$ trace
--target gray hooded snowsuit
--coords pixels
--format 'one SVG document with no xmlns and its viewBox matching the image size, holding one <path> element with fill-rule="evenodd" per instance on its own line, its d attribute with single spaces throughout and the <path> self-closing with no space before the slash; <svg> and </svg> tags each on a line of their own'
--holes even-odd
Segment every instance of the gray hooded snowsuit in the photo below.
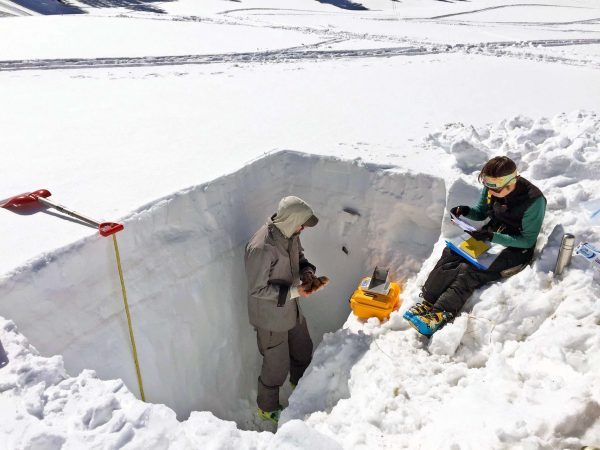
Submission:
<svg viewBox="0 0 600 450">
<path fill-rule="evenodd" d="M 310 206 L 297 197 L 286 197 L 281 200 L 277 214 L 258 230 L 246 246 L 245 264 L 248 286 L 248 308 L 250 324 L 256 328 L 258 348 L 263 358 L 262 370 L 258 382 L 257 405 L 265 411 L 273 411 L 279 408 L 279 387 L 284 383 L 289 371 L 291 383 L 296 384 L 311 361 L 313 345 L 307 329 L 306 321 L 298 305 L 297 287 L 301 284 L 300 277 L 305 271 L 314 273 L 315 268 L 304 256 L 299 237 L 295 232 L 302 225 L 313 226 L 317 220 Z"/>
</svg>

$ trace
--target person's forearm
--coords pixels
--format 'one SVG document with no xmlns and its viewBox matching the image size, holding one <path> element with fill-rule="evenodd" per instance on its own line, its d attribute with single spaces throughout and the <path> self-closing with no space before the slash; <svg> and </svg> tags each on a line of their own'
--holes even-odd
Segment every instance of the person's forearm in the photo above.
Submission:
<svg viewBox="0 0 600 450">
<path fill-rule="evenodd" d="M 526 248 L 530 248 L 534 246 L 537 240 L 537 235 L 532 237 L 530 236 L 522 236 L 524 235 L 515 236 L 499 233 L 493 233 L 493 237 L 491 241 L 493 243 L 499 244 L 507 247 Z"/>
</svg>

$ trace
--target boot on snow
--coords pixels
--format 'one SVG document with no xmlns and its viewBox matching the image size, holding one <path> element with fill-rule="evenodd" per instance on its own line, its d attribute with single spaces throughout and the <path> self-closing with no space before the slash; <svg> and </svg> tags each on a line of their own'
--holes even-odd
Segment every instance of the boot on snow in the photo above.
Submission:
<svg viewBox="0 0 600 450">
<path fill-rule="evenodd" d="M 261 419 L 265 420 L 269 420 L 276 424 L 278 423 L 280 415 L 283 409 L 281 406 L 280 407 L 273 411 L 267 411 L 263 410 L 259 407 L 257 410 L 258 415 Z"/>
<path fill-rule="evenodd" d="M 453 315 L 451 313 L 444 311 L 436 311 L 432 310 L 424 314 L 410 317 L 405 317 L 414 328 L 421 334 L 429 337 L 453 319 Z"/>
<path fill-rule="evenodd" d="M 403 314 L 403 318 L 410 320 L 410 318 L 418 315 L 422 315 L 429 312 L 433 309 L 433 305 L 424 299 L 423 302 L 419 302 L 410 308 Z"/>
</svg>

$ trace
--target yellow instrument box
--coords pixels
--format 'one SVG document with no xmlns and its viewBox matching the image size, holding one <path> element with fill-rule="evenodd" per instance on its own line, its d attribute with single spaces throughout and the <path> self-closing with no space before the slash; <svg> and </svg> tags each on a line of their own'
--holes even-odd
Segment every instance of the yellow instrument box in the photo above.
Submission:
<svg viewBox="0 0 600 450">
<path fill-rule="evenodd" d="M 401 289 L 400 284 L 393 282 L 386 282 L 388 271 L 376 268 L 373 277 L 369 277 L 363 278 L 357 289 L 353 294 L 350 300 L 351 309 L 356 316 L 362 319 L 367 319 L 371 317 L 376 317 L 381 321 L 388 319 L 392 311 L 397 310 L 401 303 L 400 295 Z"/>
</svg>

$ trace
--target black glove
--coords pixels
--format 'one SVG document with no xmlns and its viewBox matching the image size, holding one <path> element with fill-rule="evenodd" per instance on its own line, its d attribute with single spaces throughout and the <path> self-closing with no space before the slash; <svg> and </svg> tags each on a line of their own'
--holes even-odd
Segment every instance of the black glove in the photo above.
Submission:
<svg viewBox="0 0 600 450">
<path fill-rule="evenodd" d="M 458 218 L 462 215 L 468 215 L 470 211 L 470 207 L 468 206 L 460 205 L 462 206 L 456 206 L 451 209 L 450 212 L 452 214 Z"/>
<path fill-rule="evenodd" d="M 319 290 L 325 286 L 329 283 L 329 278 L 325 276 L 316 277 L 316 275 L 308 286 L 306 283 L 301 285 L 306 293 L 313 293 Z"/>
<path fill-rule="evenodd" d="M 311 285 L 313 280 L 315 277 L 314 271 L 310 270 L 306 270 L 301 274 L 300 278 L 303 285 Z"/>
<path fill-rule="evenodd" d="M 473 231 L 467 231 L 467 233 L 477 240 L 482 241 L 491 241 L 493 237 L 494 233 L 490 231 L 484 230 L 477 230 Z"/>
</svg>

